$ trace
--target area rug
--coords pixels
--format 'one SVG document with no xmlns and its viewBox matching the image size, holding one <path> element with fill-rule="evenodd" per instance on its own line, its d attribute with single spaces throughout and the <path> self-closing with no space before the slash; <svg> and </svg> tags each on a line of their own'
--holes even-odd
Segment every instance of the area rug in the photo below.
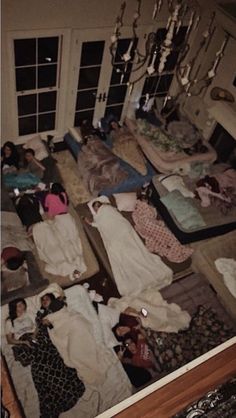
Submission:
<svg viewBox="0 0 236 418">
<path fill-rule="evenodd" d="M 190 405 L 184 410 L 176 414 L 173 418 L 190 418 L 194 417 L 211 418 L 231 418 L 236 417 L 236 377 L 230 380 L 205 394 L 206 395 L 194 403 Z"/>
<path fill-rule="evenodd" d="M 64 186 L 68 194 L 70 200 L 74 207 L 81 203 L 87 202 L 91 199 L 91 195 L 86 188 L 78 172 L 77 165 L 69 150 L 64 151 L 57 152 L 53 154 L 53 155 L 57 161 L 57 165 L 61 176 L 63 180 Z"/>
</svg>

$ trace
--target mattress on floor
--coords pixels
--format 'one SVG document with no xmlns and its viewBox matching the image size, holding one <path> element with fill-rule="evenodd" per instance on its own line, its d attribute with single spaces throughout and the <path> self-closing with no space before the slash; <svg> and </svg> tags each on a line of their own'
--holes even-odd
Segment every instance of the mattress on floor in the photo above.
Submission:
<svg viewBox="0 0 236 418">
<path fill-rule="evenodd" d="M 223 304 L 226 309 L 234 319 L 236 322 L 236 299 L 231 293 L 227 287 L 224 283 L 222 274 L 217 271 L 215 264 L 215 260 L 222 257 L 225 258 L 231 258 L 236 259 L 236 231 L 233 231 L 219 237 L 214 238 L 202 243 L 197 250 L 193 253 L 193 268 L 194 270 L 203 274 L 214 288 Z"/>
<path fill-rule="evenodd" d="M 168 194 L 168 191 L 158 179 L 158 176 L 154 176 L 152 180 L 151 187 L 152 194 L 151 195 L 151 201 L 165 222 L 166 224 L 175 235 L 181 243 L 185 244 L 221 235 L 236 229 L 236 207 L 232 208 L 226 215 L 223 215 L 218 207 L 211 206 L 207 207 L 202 207 L 199 199 L 193 198 L 188 198 L 198 210 L 204 221 L 205 225 L 197 229 L 189 230 L 184 229 L 175 217 L 173 213 L 167 209 L 165 205 L 159 200 Z M 189 188 L 193 191 L 196 187 L 191 187 L 189 181 L 188 183 Z M 194 183 L 195 185 L 196 179 Z"/>
<path fill-rule="evenodd" d="M 128 178 L 121 183 L 113 187 L 107 188 L 101 191 L 99 194 L 109 196 L 114 193 L 118 193 L 131 191 L 135 190 L 140 187 L 144 184 L 151 181 L 152 177 L 157 173 L 153 168 L 150 163 L 147 162 L 147 175 L 144 176 L 140 174 L 133 168 L 127 163 L 121 159 L 117 157 L 120 162 L 120 166 L 128 173 Z M 64 140 L 76 160 L 81 149 L 81 144 L 74 139 L 71 134 L 67 133 L 64 137 Z M 111 147 L 109 142 L 108 141 L 106 145 L 110 148 Z"/>
<path fill-rule="evenodd" d="M 217 158 L 216 152 L 213 148 L 208 142 L 203 140 L 203 145 L 207 148 L 207 152 L 203 153 L 197 153 L 193 155 L 189 156 L 183 152 L 179 153 L 168 152 L 164 152 L 160 150 L 149 137 L 141 134 L 139 132 L 137 121 L 126 118 L 125 122 L 130 131 L 134 135 L 142 150 L 145 155 L 155 168 L 157 170 L 162 173 L 180 172 L 180 170 L 185 168 L 187 164 L 202 162 L 205 163 L 213 163 Z M 157 131 L 160 128 L 156 127 Z"/>
<path fill-rule="evenodd" d="M 85 217 L 91 218 L 91 213 L 88 207 L 87 203 L 77 205 L 76 210 L 79 216 L 83 223 L 84 230 L 85 230 L 89 240 L 97 256 L 101 262 L 105 269 L 107 273 L 111 278 L 115 282 L 111 267 L 106 250 L 103 243 L 101 236 L 97 229 L 87 224 L 83 219 Z M 162 260 L 173 270 L 174 274 L 174 280 L 184 276 L 188 274 L 192 271 L 191 268 L 191 260 L 190 258 L 182 263 L 172 263 L 165 259 Z M 133 224 L 132 218 L 130 212 L 122 212 L 122 215 L 131 222 L 132 226 Z M 111 204 L 115 205 L 114 200 L 110 197 Z"/>
<path fill-rule="evenodd" d="M 87 269 L 81 276 L 80 278 L 73 281 L 70 280 L 69 276 L 56 276 L 45 271 L 44 267 L 44 263 L 38 258 L 39 265 L 44 277 L 48 279 L 50 283 L 56 282 L 58 284 L 62 287 L 67 287 L 73 285 L 91 277 L 96 274 L 99 270 L 99 265 L 94 253 L 89 242 L 86 234 L 82 225 L 80 218 L 73 207 L 70 206 L 69 212 L 74 218 L 76 222 L 78 229 L 81 241 L 83 251 L 84 259 Z"/>
</svg>

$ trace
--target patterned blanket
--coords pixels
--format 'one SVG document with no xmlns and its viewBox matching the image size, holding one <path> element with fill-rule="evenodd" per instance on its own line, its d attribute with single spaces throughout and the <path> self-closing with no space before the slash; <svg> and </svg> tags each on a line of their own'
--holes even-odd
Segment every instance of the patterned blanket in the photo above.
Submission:
<svg viewBox="0 0 236 418">
<path fill-rule="evenodd" d="M 120 163 L 118 159 L 100 139 L 94 137 L 88 141 L 87 145 L 84 145 L 78 155 L 78 166 L 79 172 L 88 190 L 93 196 L 97 196 L 101 190 L 115 186 L 124 181 L 128 177 L 128 173 L 124 169 L 120 167 Z"/>
<path fill-rule="evenodd" d="M 197 312 L 193 316 L 189 328 L 185 330 L 174 333 L 157 332 L 150 329 L 146 329 L 147 341 L 159 365 L 162 375 L 169 373 L 200 356 L 234 336 L 234 331 L 228 328 L 218 317 L 212 309 L 207 309 L 200 305 Z"/>
<path fill-rule="evenodd" d="M 40 408 L 40 418 L 58 418 L 61 413 L 70 409 L 76 404 L 79 398 L 83 395 L 85 388 L 81 380 L 78 378 L 76 370 L 65 365 L 56 348 L 52 343 L 49 337 L 46 327 L 41 327 L 37 336 L 37 344 L 31 343 L 31 347 L 24 345 L 18 345 L 13 347 L 15 359 L 25 366 L 31 365 L 31 371 L 34 384 L 38 393 Z"/>
</svg>

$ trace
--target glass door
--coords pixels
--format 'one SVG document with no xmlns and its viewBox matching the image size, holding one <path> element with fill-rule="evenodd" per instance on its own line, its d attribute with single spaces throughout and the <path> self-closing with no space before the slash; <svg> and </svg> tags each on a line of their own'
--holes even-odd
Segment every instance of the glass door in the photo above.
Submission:
<svg viewBox="0 0 236 418">
<path fill-rule="evenodd" d="M 96 127 L 100 119 L 108 114 L 112 114 L 120 120 L 125 109 L 125 104 L 129 96 L 129 82 L 134 63 L 134 52 L 137 46 L 138 38 L 133 43 L 131 36 L 132 32 L 131 28 L 126 27 L 122 27 L 122 37 L 119 39 L 113 61 L 109 50 L 113 28 L 109 28 L 102 30 L 95 29 L 87 31 L 75 30 L 73 34 L 73 45 L 71 59 L 71 66 L 74 72 L 71 88 L 73 99 L 68 105 L 73 113 L 73 122 L 70 118 L 72 126 L 80 126 L 82 121 L 86 119 Z M 124 62 L 123 55 L 129 53 L 131 57 L 130 61 Z M 144 28 L 141 36 L 144 38 Z"/>
</svg>

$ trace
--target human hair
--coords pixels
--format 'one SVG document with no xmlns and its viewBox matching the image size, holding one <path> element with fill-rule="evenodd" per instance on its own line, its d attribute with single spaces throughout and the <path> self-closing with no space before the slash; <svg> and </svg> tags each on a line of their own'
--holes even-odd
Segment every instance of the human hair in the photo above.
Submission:
<svg viewBox="0 0 236 418">
<path fill-rule="evenodd" d="M 43 295 L 40 299 L 40 300 L 42 304 L 42 300 L 46 295 L 49 299 L 50 297 L 51 302 L 55 300 L 56 298 L 54 294 L 52 293 L 47 293 Z"/>
<path fill-rule="evenodd" d="M 69 203 L 69 201 L 68 196 L 63 186 L 59 183 L 53 183 L 50 190 L 52 194 L 57 195 L 60 199 L 62 203 L 68 205 Z M 65 197 L 63 194 L 63 192 L 66 196 L 66 200 Z"/>
<path fill-rule="evenodd" d="M 13 154 L 17 154 L 18 156 L 16 147 L 14 143 L 10 141 L 8 141 L 4 143 L 3 147 L 2 148 L 4 153 L 6 147 L 10 148 L 10 149 L 12 153 Z"/>
<path fill-rule="evenodd" d="M 94 208 L 96 204 L 99 204 L 99 206 L 102 206 L 103 203 L 98 200 L 96 200 L 96 201 L 92 203 L 92 207 Z"/>
<path fill-rule="evenodd" d="M 3 157 L 5 157 L 5 148 L 8 147 L 11 151 L 11 157 L 14 161 L 17 168 L 18 168 L 19 160 L 19 155 L 17 151 L 17 149 L 14 143 L 10 141 L 6 141 L 8 142 L 5 142 L 2 148 Z"/>
<path fill-rule="evenodd" d="M 28 154 L 32 154 L 30 155 L 35 156 L 35 151 L 31 148 L 27 148 L 25 151 L 25 155 Z"/>
<path fill-rule="evenodd" d="M 114 335 L 117 340 L 117 341 L 122 342 L 124 342 L 125 339 L 124 336 L 120 336 L 117 334 L 117 330 L 120 326 L 120 325 L 118 322 L 112 329 L 112 331 Z"/>
<path fill-rule="evenodd" d="M 23 252 L 21 255 L 14 257 L 9 258 L 6 262 L 6 267 L 10 270 L 14 271 L 21 267 L 24 261 L 24 257 Z"/>
<path fill-rule="evenodd" d="M 12 325 L 14 325 L 14 321 L 17 317 L 16 308 L 17 310 L 17 304 L 21 302 L 22 303 L 24 304 L 26 310 L 27 306 L 27 304 L 24 298 L 17 298 L 9 303 L 8 308 L 9 306 L 9 315 L 7 319 L 10 319 L 12 323 Z"/>
</svg>

